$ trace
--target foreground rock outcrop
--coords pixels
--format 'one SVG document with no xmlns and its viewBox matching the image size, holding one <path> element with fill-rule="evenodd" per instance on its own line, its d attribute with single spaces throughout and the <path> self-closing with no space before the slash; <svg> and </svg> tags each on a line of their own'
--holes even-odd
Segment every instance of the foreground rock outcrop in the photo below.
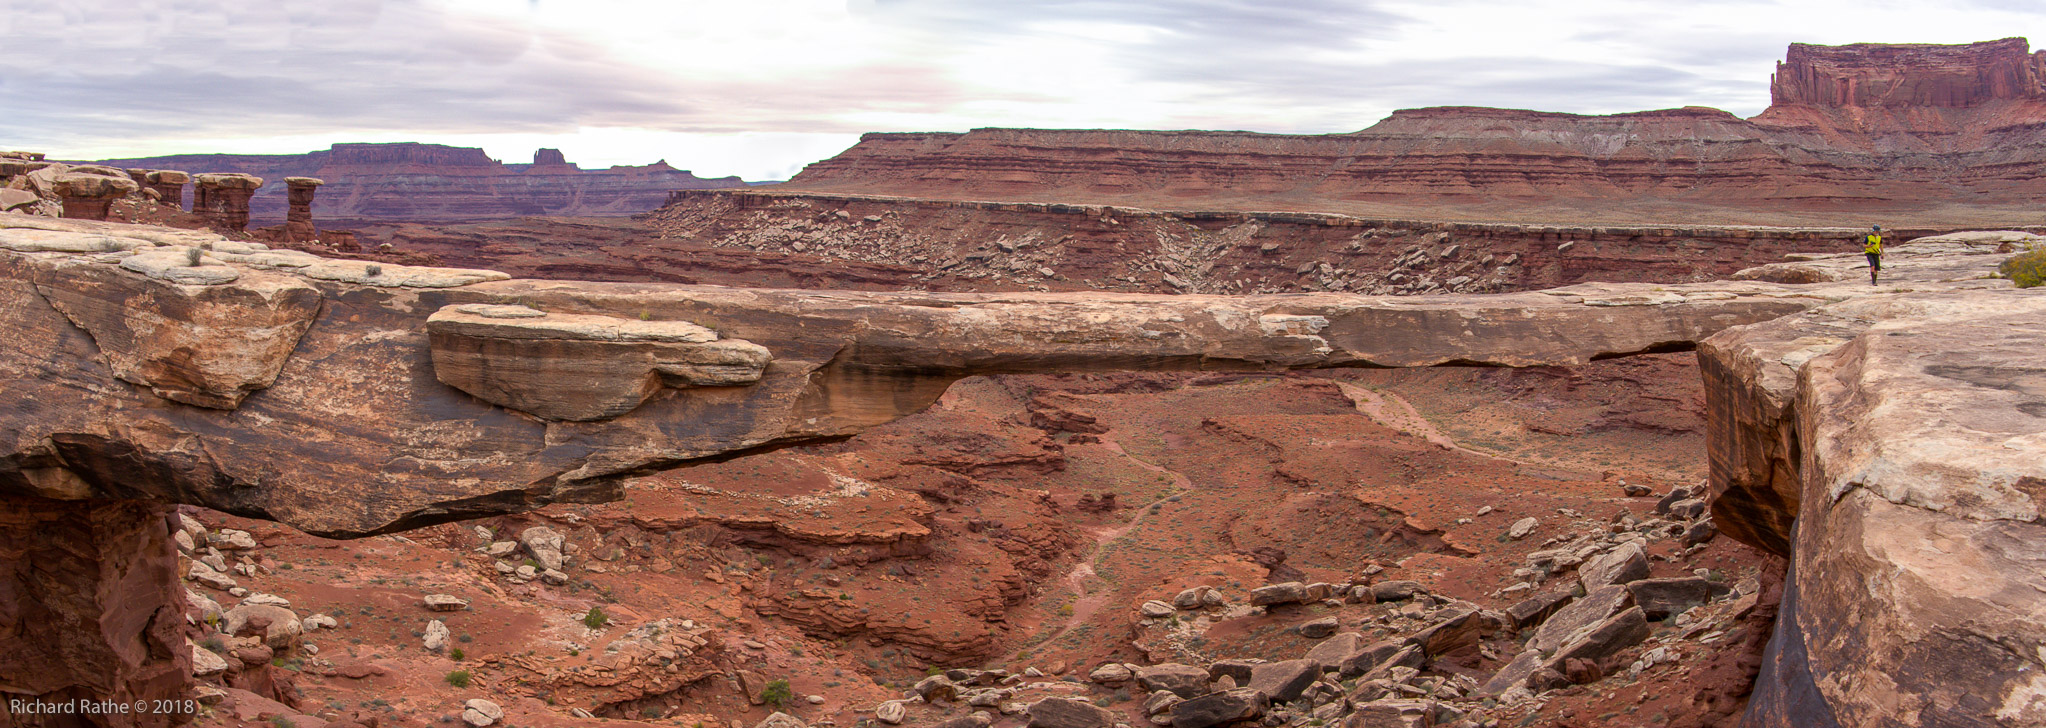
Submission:
<svg viewBox="0 0 2046 728">
<path fill-rule="evenodd" d="M 2040 521 L 2046 482 L 2046 382 L 2038 358 L 2046 339 L 2046 294 L 2004 290 L 1973 292 L 1916 292 L 1837 303 L 1776 321 L 1731 329 L 1707 339 L 1700 350 L 1712 423 L 1712 509 L 1722 531 L 1793 559 L 1781 615 L 1750 713 L 1751 726 L 2038 725 L 2046 719 L 2046 612 L 2039 596 L 2046 591 L 2046 527 Z"/>
</svg>

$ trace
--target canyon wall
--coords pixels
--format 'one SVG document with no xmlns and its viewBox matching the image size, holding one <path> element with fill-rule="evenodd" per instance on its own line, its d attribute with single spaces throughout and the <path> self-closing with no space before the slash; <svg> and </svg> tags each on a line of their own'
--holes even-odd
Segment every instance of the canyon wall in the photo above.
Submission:
<svg viewBox="0 0 2046 728">
<path fill-rule="evenodd" d="M 648 211 L 662 204 L 670 190 L 745 186 L 738 178 L 703 179 L 660 162 L 643 166 L 620 166 L 602 170 L 583 170 L 565 160 L 558 150 L 541 150 L 534 164 L 505 164 L 488 157 L 481 149 L 414 143 L 338 144 L 327 150 L 295 155 L 233 155 L 211 154 L 108 160 L 98 163 L 120 167 L 245 173 L 271 180 L 253 199 L 252 216 L 263 225 L 283 222 L 288 205 L 282 180 L 289 176 L 325 179 L 315 212 L 322 221 L 452 221 L 492 219 L 528 215 L 625 215 Z"/>
<path fill-rule="evenodd" d="M 1430 219 L 1529 221 L 1837 224 L 1864 220 L 1939 226 L 2032 221 L 2023 211 L 2046 187 L 2046 106 L 2040 87 L 2041 60 L 2021 38 L 1962 46 L 1794 46 L 1773 83 L 1776 104 L 1752 120 L 1704 107 L 1595 116 L 1516 110 L 1452 107 L 1400 111 L 1361 132 L 1307 136 L 1239 132 L 983 129 L 960 133 L 875 133 L 841 155 L 812 165 L 782 187 L 789 190 L 960 199 L 1113 204 L 1170 209 L 1315 210 Z"/>
</svg>

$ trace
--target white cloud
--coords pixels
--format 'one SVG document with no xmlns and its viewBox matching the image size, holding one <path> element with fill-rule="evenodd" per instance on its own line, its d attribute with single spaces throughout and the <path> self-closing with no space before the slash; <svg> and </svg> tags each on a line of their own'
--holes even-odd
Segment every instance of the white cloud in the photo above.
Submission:
<svg viewBox="0 0 2046 728">
<path fill-rule="evenodd" d="M 982 126 L 1242 129 L 1299 134 L 1363 129 L 1396 108 L 1432 105 L 1497 105 L 1589 114 L 1704 104 L 1751 116 L 1768 103 L 1767 77 L 1788 42 L 1967 42 L 2023 34 L 2046 18 L 2031 2 L 1982 0 L 1960 5 L 1894 0 L 1706 0 L 1688 3 L 1605 0 L 1012 0 L 405 0 L 208 4 L 189 0 L 0 1 L 0 146 L 38 149 L 69 158 L 205 152 L 296 152 L 345 141 L 418 141 L 479 146 L 507 161 L 525 161 L 535 146 L 556 146 L 587 167 L 647 163 L 659 158 L 708 176 L 779 178 L 850 143 L 863 131 L 960 130 Z"/>
</svg>

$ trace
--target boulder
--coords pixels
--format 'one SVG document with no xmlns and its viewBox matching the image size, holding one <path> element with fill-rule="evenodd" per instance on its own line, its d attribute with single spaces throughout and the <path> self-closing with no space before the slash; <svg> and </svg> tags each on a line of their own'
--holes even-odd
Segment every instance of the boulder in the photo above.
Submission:
<svg viewBox="0 0 2046 728">
<path fill-rule="evenodd" d="M 1650 573 L 1646 555 L 1638 541 L 1629 541 L 1585 562 L 1578 570 L 1579 581 L 1587 591 L 1611 584 L 1623 584 L 1647 577 Z"/>
<path fill-rule="evenodd" d="M 1524 628 L 1539 625 L 1575 598 L 1574 590 L 1566 588 L 1559 588 L 1538 593 L 1509 607 L 1506 612 L 1514 628 Z"/>
<path fill-rule="evenodd" d="M 1168 712 L 1170 708 L 1186 699 L 1180 695 L 1168 690 L 1158 690 L 1151 693 L 1146 699 L 1144 706 L 1144 713 L 1148 716 L 1155 716 Z M 1203 690 L 1202 695 L 1207 691 Z"/>
<path fill-rule="evenodd" d="M 1361 634 L 1354 633 L 1345 633 L 1335 635 L 1319 643 L 1309 650 L 1305 658 L 1316 662 L 1323 671 L 1335 671 L 1344 679 L 1362 675 L 1399 651 L 1407 643 L 1403 640 L 1387 640 L 1366 644 Z"/>
<path fill-rule="evenodd" d="M 1530 516 L 1518 520 L 1511 524 L 1506 532 L 1506 536 L 1510 539 L 1517 540 L 1524 538 L 1533 532 L 1539 523 L 1537 518 Z"/>
<path fill-rule="evenodd" d="M 1432 701 L 1387 699 L 1374 701 L 1358 705 L 1344 724 L 1342 728 L 1433 728 L 1436 724 L 1437 705 Z"/>
<path fill-rule="evenodd" d="M 505 711 L 497 704 L 486 699 L 470 699 L 465 702 L 464 706 L 466 710 L 473 710 L 487 717 L 493 722 L 503 720 Z"/>
<path fill-rule="evenodd" d="M 1691 607 L 1705 603 L 1714 596 L 1715 584 L 1703 578 L 1693 577 L 1640 579 L 1627 584 L 1633 602 L 1643 610 L 1649 620 L 1661 620 Z"/>
<path fill-rule="evenodd" d="M 1111 685 L 1123 683 L 1133 679 L 1134 675 L 1132 670 L 1120 663 L 1103 663 L 1088 673 L 1089 680 L 1100 684 Z"/>
<path fill-rule="evenodd" d="M 1569 643 L 1560 648 L 1545 663 L 1545 667 L 1568 675 L 1567 664 L 1568 660 L 1584 660 L 1599 662 L 1646 639 L 1651 633 L 1644 612 L 1638 608 L 1630 608 L 1591 627 L 1577 632 Z"/>
<path fill-rule="evenodd" d="M 1197 667 L 1176 663 L 1165 663 L 1139 668 L 1135 674 L 1135 679 L 1144 691 L 1169 691 L 1183 698 L 1191 698 L 1207 692 L 1207 684 L 1210 679 L 1208 671 Z"/>
<path fill-rule="evenodd" d="M 1365 672 L 1362 677 L 1367 680 L 1385 678 L 1398 669 L 1416 670 L 1426 664 L 1426 652 L 1420 645 L 1404 644 L 1398 649 Z"/>
<path fill-rule="evenodd" d="M 187 641 L 192 658 L 192 674 L 197 677 L 206 677 L 223 673 L 229 668 L 227 661 L 217 654 L 203 647 Z"/>
<path fill-rule="evenodd" d="M 1203 599 L 1208 594 L 1213 591 L 1212 587 L 1204 586 L 1196 586 L 1182 591 L 1173 598 L 1172 604 L 1175 608 L 1183 610 L 1192 610 L 1199 609 L 1205 606 Z"/>
<path fill-rule="evenodd" d="M 519 540 L 521 544 L 538 564 L 540 569 L 561 569 L 563 565 L 563 535 L 546 526 L 537 526 L 528 528 L 521 532 Z"/>
<path fill-rule="evenodd" d="M 942 675 L 933 675 L 923 678 L 911 688 L 914 693 L 928 703 L 948 702 L 958 700 L 962 693 L 960 686 Z M 764 690 L 766 683 L 765 678 L 758 678 L 760 689 Z M 748 688 L 749 695 L 758 694 L 758 691 Z"/>
<path fill-rule="evenodd" d="M 1026 708 L 1027 724 L 1030 728 L 1112 728 L 1118 721 L 1115 713 L 1083 701 L 1056 697 L 1047 697 L 1032 703 Z"/>
<path fill-rule="evenodd" d="M 1259 665 L 1266 664 L 1266 660 L 1254 658 L 1234 658 L 1215 661 L 1209 665 L 1209 680 L 1216 680 L 1226 677 L 1231 678 L 1238 685 L 1246 684 L 1249 680 L 1254 669 Z"/>
<path fill-rule="evenodd" d="M 1327 637 L 1335 633 L 1339 628 L 1340 624 L 1337 617 L 1327 617 L 1300 624 L 1296 629 L 1301 636 L 1310 639 L 1318 639 Z"/>
<path fill-rule="evenodd" d="M 1424 591 L 1422 585 L 1415 581 L 1398 580 L 1381 582 L 1371 585 L 1371 594 L 1374 602 L 1389 602 L 1406 600 Z"/>
<path fill-rule="evenodd" d="M 887 701 L 878 705 L 874 710 L 874 715 L 877 720 L 888 725 L 900 725 L 906 717 L 906 707 L 902 701 Z"/>
<path fill-rule="evenodd" d="M 244 603 L 229 609 L 223 614 L 222 631 L 230 635 L 241 636 L 252 634 L 260 634 L 264 644 L 277 649 L 287 649 L 296 645 L 303 631 L 303 623 L 291 610 L 273 605 Z"/>
<path fill-rule="evenodd" d="M 1542 624 L 1528 643 L 1528 648 L 1550 653 L 1563 646 L 1577 631 L 1599 624 L 1631 604 L 1631 594 L 1624 585 L 1606 585 L 1592 590 L 1584 596 L 1564 607 Z"/>
<path fill-rule="evenodd" d="M 423 632 L 422 641 L 423 648 L 431 652 L 438 652 L 446 647 L 450 634 L 449 628 L 441 621 L 436 619 L 429 622 Z"/>
<path fill-rule="evenodd" d="M 1434 624 L 1417 632 L 1408 638 L 1411 643 L 1420 645 L 1429 656 L 1436 657 L 1462 649 L 1476 647 L 1484 635 L 1497 631 L 1503 626 L 1496 621 L 1500 615 L 1482 611 L 1473 606 L 1461 606 L 1445 610 Z"/>
<path fill-rule="evenodd" d="M 1173 604 L 1157 600 L 1150 600 L 1141 604 L 1138 610 L 1142 617 L 1156 619 L 1173 616 L 1177 611 Z"/>
<path fill-rule="evenodd" d="M 988 713 L 977 711 L 927 725 L 925 728 L 985 728 L 994 721 Z"/>
<path fill-rule="evenodd" d="M 808 728 L 807 724 L 797 717 L 778 711 L 773 713 L 755 725 L 755 728 Z"/>
<path fill-rule="evenodd" d="M 1208 728 L 1262 717 L 1269 706 L 1269 698 L 1265 693 L 1249 688 L 1237 688 L 1212 693 L 1184 701 L 1173 706 L 1170 712 L 1172 728 Z"/>
<path fill-rule="evenodd" d="M 1306 584 L 1299 582 L 1285 582 L 1259 587 L 1252 590 L 1250 603 L 1254 606 L 1268 606 L 1300 603 L 1307 600 Z"/>
<path fill-rule="evenodd" d="M 452 595 L 442 594 L 428 594 L 423 597 L 423 603 L 426 608 L 432 611 L 460 611 L 468 608 L 468 601 Z"/>
<path fill-rule="evenodd" d="M 1485 682 L 1474 693 L 1474 697 L 1498 697 L 1515 687 L 1521 685 L 1544 664 L 1543 654 L 1538 650 L 1530 649 L 1520 653 Z"/>
<path fill-rule="evenodd" d="M 1273 702 L 1284 703 L 1297 699 L 1306 688 L 1317 680 L 1322 672 L 1320 666 L 1315 660 L 1297 659 L 1258 665 L 1252 669 L 1249 682 L 1244 686 L 1267 695 Z"/>
</svg>

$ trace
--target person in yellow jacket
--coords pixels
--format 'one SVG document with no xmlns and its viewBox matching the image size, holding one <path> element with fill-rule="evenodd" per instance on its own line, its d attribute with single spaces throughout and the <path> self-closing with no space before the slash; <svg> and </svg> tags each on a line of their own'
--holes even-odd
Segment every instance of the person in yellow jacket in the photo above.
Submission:
<svg viewBox="0 0 2046 728">
<path fill-rule="evenodd" d="M 1883 252 L 1883 237 L 1880 225 L 1874 225 L 1870 233 L 1865 236 L 1864 243 L 1864 253 L 1869 264 L 1871 285 L 1876 285 Z"/>
</svg>

